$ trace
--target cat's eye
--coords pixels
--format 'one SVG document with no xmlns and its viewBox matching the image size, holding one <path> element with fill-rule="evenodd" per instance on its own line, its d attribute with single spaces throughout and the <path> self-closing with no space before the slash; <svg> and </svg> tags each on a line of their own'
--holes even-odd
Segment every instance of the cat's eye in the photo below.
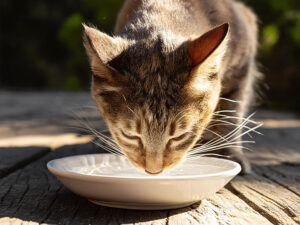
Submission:
<svg viewBox="0 0 300 225">
<path fill-rule="evenodd" d="M 130 135 L 123 132 L 125 131 L 121 131 L 122 135 L 127 138 L 133 140 L 140 140 L 140 137 L 132 135 Z"/>
</svg>

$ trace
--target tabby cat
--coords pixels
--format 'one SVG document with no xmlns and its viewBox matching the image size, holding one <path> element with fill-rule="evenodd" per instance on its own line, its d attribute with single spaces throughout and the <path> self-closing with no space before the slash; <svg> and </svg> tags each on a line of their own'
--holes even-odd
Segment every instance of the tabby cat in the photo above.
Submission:
<svg viewBox="0 0 300 225">
<path fill-rule="evenodd" d="M 257 29 L 256 18 L 252 11 L 241 3 L 234 0 L 127 0 L 120 11 L 115 28 L 115 36 L 110 36 L 92 27 L 84 25 L 84 44 L 89 57 L 93 76 L 91 90 L 92 96 L 109 129 L 113 139 L 132 164 L 150 174 L 158 174 L 179 164 L 182 160 L 196 144 L 211 146 L 207 149 L 219 149 L 218 154 L 224 154 L 241 164 L 243 173 L 250 171 L 250 166 L 242 151 L 242 146 L 236 144 L 241 142 L 241 129 L 234 130 L 243 120 L 253 95 L 254 84 L 259 74 L 256 68 L 255 59 L 257 44 Z M 220 138 L 226 139 L 229 135 L 234 144 L 224 144 Z M 220 147 L 210 147 L 214 144 L 223 143 Z M 227 126 L 223 121 L 222 116 L 227 119 Z M 221 121 L 219 125 L 216 121 Z"/>
</svg>

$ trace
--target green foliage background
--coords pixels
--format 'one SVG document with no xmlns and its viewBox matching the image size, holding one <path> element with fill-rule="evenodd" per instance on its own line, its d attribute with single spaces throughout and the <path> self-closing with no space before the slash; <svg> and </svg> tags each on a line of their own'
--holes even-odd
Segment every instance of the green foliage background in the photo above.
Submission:
<svg viewBox="0 0 300 225">
<path fill-rule="evenodd" d="M 124 0 L 76 0 L 53 1 L 43 0 L 36 1 L 0 0 L 0 88 L 17 89 L 89 90 L 90 74 L 88 63 L 82 44 L 82 22 L 94 24 L 103 31 L 112 34 L 117 13 Z M 261 64 L 261 70 L 265 75 L 265 79 L 263 91 L 266 95 L 263 99 L 266 107 L 279 109 L 300 110 L 300 0 L 244 0 L 256 13 L 260 20 L 260 46 L 258 59 Z"/>
</svg>

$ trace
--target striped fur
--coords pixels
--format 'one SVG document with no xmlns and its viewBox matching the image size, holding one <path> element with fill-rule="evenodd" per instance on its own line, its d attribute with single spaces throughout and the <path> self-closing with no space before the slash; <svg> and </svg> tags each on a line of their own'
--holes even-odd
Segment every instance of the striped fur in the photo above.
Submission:
<svg viewBox="0 0 300 225">
<path fill-rule="evenodd" d="M 156 174 L 179 164 L 188 150 L 199 140 L 204 141 L 210 138 L 205 129 L 210 123 L 215 110 L 235 109 L 240 117 L 244 116 L 251 100 L 253 89 L 253 85 L 258 76 L 255 64 L 255 57 L 257 45 L 257 29 L 255 15 L 244 5 L 233 0 L 127 0 L 120 12 L 115 29 L 115 36 L 111 37 L 99 31 L 95 28 L 85 26 L 84 41 L 94 75 L 91 91 L 93 97 L 114 138 L 125 154 L 134 165 L 152 174 Z M 197 39 L 202 38 L 206 31 L 213 31 L 212 38 L 220 38 L 210 50 L 205 50 L 208 46 L 196 46 L 198 50 L 208 51 L 205 58 L 199 61 L 192 59 L 199 54 L 192 54 Z M 245 170 L 249 170 L 249 166 L 240 149 L 230 149 L 227 153 L 234 156 L 234 160 L 240 162 Z M 225 23 L 229 23 L 229 31 L 221 31 L 223 36 L 214 31 L 216 26 Z M 240 105 L 219 101 L 221 95 L 241 102 Z M 215 130 L 221 134 L 225 134 L 228 130 L 219 127 Z M 239 119 L 234 119 L 233 123 L 238 123 Z"/>
</svg>

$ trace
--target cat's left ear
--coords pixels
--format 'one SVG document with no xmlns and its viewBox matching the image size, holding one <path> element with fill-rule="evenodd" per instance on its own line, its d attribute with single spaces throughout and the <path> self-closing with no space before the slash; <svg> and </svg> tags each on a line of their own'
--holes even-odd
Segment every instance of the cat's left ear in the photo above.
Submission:
<svg viewBox="0 0 300 225">
<path fill-rule="evenodd" d="M 208 67 L 218 69 L 220 65 L 223 56 L 226 50 L 227 46 L 229 26 L 228 22 L 223 24 L 212 29 L 207 32 L 194 40 L 188 41 L 187 46 L 188 53 L 191 60 L 194 66 L 197 66 L 205 63 L 204 67 Z"/>
<path fill-rule="evenodd" d="M 84 45 L 86 49 L 87 54 L 90 60 L 90 63 L 93 73 L 97 76 L 104 78 L 108 80 L 114 80 L 111 73 L 113 68 L 109 68 L 108 62 L 116 57 L 125 49 L 126 45 L 126 41 L 119 37 L 112 37 L 102 32 L 95 28 L 90 27 L 84 24 L 83 23 L 84 31 L 83 35 L 84 41 Z"/>
</svg>

